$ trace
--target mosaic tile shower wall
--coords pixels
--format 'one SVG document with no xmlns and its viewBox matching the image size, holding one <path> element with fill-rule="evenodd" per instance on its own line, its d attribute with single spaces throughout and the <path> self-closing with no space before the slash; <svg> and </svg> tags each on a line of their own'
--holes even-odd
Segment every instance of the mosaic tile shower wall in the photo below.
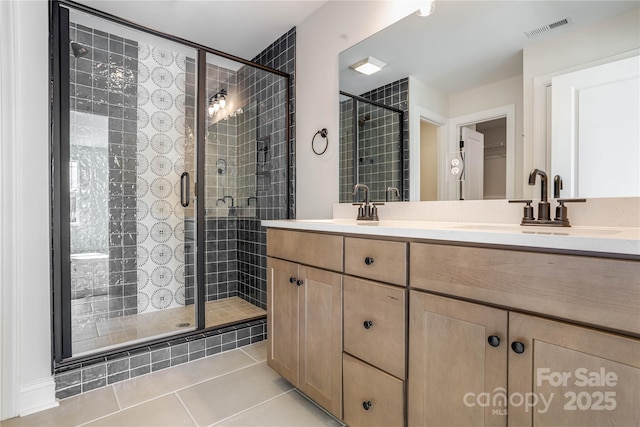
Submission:
<svg viewBox="0 0 640 427">
<path fill-rule="evenodd" d="M 137 134 L 138 138 L 137 152 L 138 208 L 137 226 L 138 238 L 138 267 L 137 271 L 138 285 L 138 312 L 141 313 L 185 305 L 185 218 L 187 213 L 181 202 L 181 176 L 185 170 L 186 145 L 193 145 L 193 135 L 186 130 L 194 128 L 192 121 L 185 116 L 187 58 L 156 46 L 140 43 L 139 51 Z"/>
</svg>

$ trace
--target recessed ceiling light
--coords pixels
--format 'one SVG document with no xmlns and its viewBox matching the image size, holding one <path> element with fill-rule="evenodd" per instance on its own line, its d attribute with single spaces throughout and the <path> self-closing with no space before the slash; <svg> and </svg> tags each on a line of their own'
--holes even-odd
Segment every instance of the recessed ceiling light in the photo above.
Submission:
<svg viewBox="0 0 640 427">
<path fill-rule="evenodd" d="M 370 75 L 381 70 L 381 69 L 387 65 L 387 64 L 380 60 L 376 58 L 370 56 L 353 64 L 350 67 L 359 72 L 368 75 Z"/>
</svg>

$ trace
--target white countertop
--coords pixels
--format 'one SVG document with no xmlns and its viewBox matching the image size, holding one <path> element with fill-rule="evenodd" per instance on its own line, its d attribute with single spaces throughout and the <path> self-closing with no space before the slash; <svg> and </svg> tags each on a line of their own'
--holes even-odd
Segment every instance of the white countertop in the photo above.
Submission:
<svg viewBox="0 0 640 427">
<path fill-rule="evenodd" d="M 437 240 L 455 242 L 476 243 L 591 252 L 606 254 L 633 255 L 640 256 L 640 227 L 599 227 L 579 226 L 567 227 L 521 226 L 517 224 L 500 224 L 430 221 L 382 220 L 377 222 L 342 219 L 311 219 L 309 220 L 263 220 L 262 225 L 268 227 L 313 231 L 408 238 Z"/>
</svg>

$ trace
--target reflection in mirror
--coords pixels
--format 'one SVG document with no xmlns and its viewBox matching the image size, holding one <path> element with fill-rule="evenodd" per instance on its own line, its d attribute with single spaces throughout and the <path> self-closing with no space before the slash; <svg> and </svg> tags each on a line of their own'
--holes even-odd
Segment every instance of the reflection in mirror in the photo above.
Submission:
<svg viewBox="0 0 640 427">
<path fill-rule="evenodd" d="M 371 201 L 394 200 L 389 198 L 387 191 L 399 195 L 394 198 L 398 200 L 403 188 L 403 165 L 402 161 L 403 145 L 402 139 L 404 111 L 341 92 L 340 113 L 340 202 L 358 202 L 357 195 L 352 195 L 355 184 L 365 184 L 369 189 L 369 197 Z M 391 189 L 397 189 L 396 193 Z"/>
<path fill-rule="evenodd" d="M 507 198 L 522 197 L 528 189 L 524 178 L 532 166 L 552 172 L 551 152 L 570 142 L 561 139 L 549 141 L 556 118 L 551 112 L 551 77 L 581 69 L 594 62 L 609 62 L 616 56 L 640 47 L 640 30 L 637 1 L 525 1 L 511 2 L 489 1 L 440 1 L 431 17 L 422 17 L 412 14 L 341 53 L 339 58 L 340 74 L 340 90 L 362 96 L 388 88 L 393 82 L 407 81 L 406 113 L 408 140 L 404 161 L 409 166 L 405 173 L 404 200 L 442 200 Z M 477 129 L 476 123 L 506 119 L 506 132 L 501 141 L 487 143 L 488 134 L 484 134 L 485 142 L 481 157 L 483 174 L 475 173 L 482 182 L 471 182 L 468 173 L 462 182 L 449 176 L 448 155 L 460 152 L 461 128 Z M 355 72 L 350 65 L 370 55 L 387 64 L 382 70 L 367 77 Z M 543 99 L 537 95 L 536 88 L 541 84 L 550 94 Z M 629 124 L 637 128 L 637 115 Z M 577 194 L 564 191 L 563 198 Z M 428 144 L 421 136 L 431 135 Z M 392 90 L 386 90 L 391 98 L 395 95 Z M 634 147 L 640 145 L 635 137 Z M 476 173 L 481 164 L 476 162 Z M 638 163 L 631 168 L 638 170 Z"/>
</svg>

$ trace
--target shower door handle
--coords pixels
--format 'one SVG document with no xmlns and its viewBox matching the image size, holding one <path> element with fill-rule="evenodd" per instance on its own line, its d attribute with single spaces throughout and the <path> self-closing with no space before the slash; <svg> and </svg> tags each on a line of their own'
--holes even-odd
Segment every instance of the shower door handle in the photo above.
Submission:
<svg viewBox="0 0 640 427">
<path fill-rule="evenodd" d="M 180 187 L 180 202 L 183 207 L 188 207 L 190 198 L 189 192 L 190 184 L 190 178 L 188 172 L 183 172 L 181 176 Z"/>
</svg>

